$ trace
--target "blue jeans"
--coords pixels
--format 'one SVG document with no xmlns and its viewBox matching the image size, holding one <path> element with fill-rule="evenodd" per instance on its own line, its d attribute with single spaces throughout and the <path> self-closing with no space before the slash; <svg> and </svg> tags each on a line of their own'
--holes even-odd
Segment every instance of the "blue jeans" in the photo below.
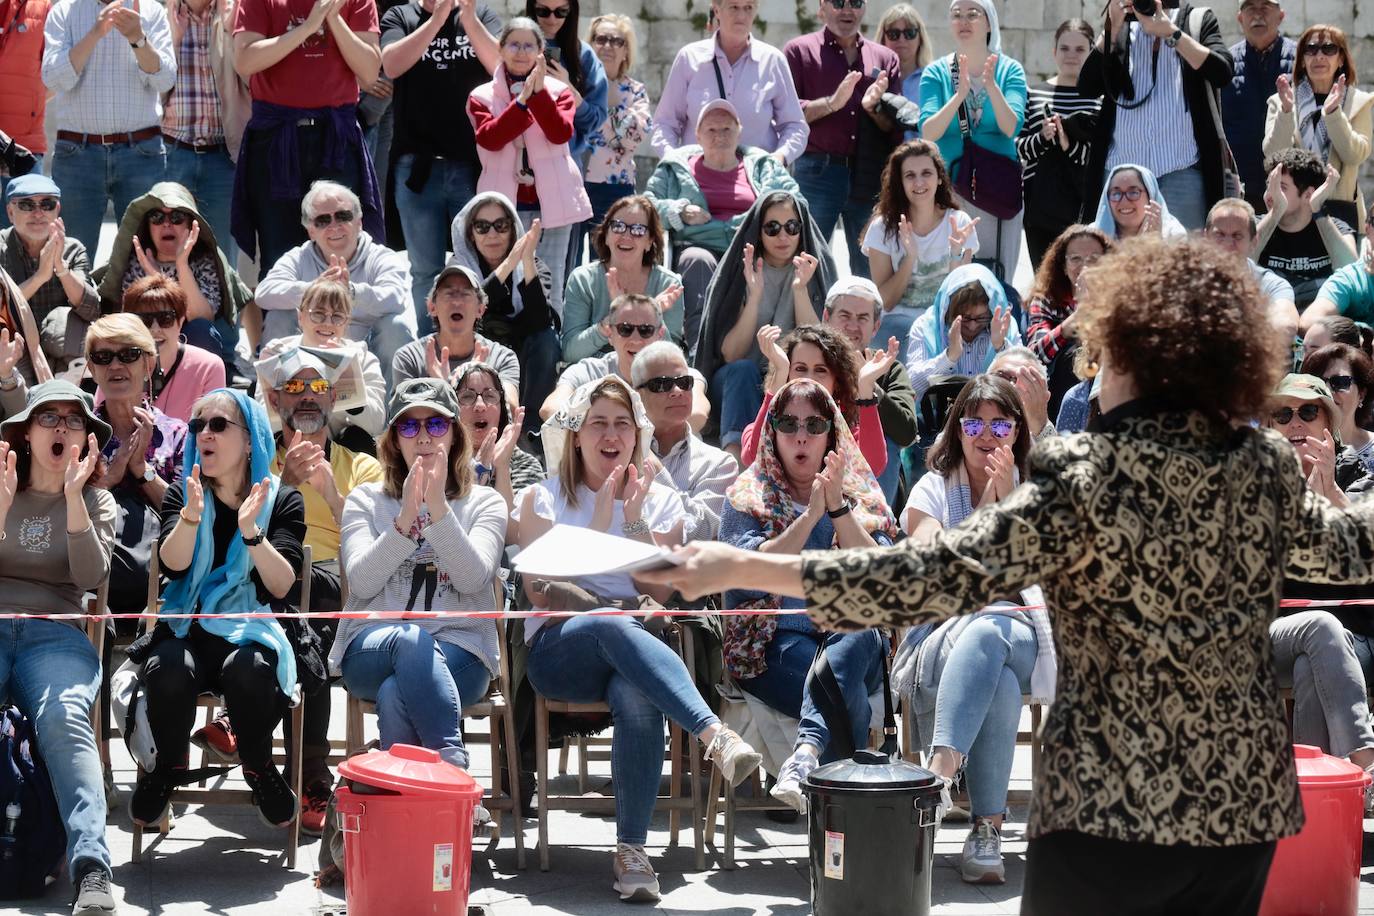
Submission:
<svg viewBox="0 0 1374 916">
<path fill-rule="evenodd" d="M 1158 186 L 1171 214 L 1190 232 L 1201 230 L 1204 226 L 1209 207 L 1206 197 L 1202 172 L 1196 167 L 1174 171 L 1158 177 Z"/>
<path fill-rule="evenodd" d="M 416 157 L 411 153 L 399 157 L 395 164 L 394 197 L 399 214 L 411 267 L 413 304 L 419 335 L 423 337 L 434 332 L 433 320 L 425 307 L 434 280 L 442 269 L 450 243 L 452 225 L 459 212 L 476 194 L 477 171 L 474 165 L 435 158 L 432 164 L 430 175 L 420 193 L 410 190 L 406 183 L 412 175 Z"/>
<path fill-rule="evenodd" d="M 756 418 L 763 399 L 762 388 L 762 376 L 757 363 L 750 357 L 721 365 L 714 373 L 710 385 L 710 395 L 714 404 L 718 405 L 720 413 L 719 425 L 721 447 L 741 444 L 743 430 Z"/>
<path fill-rule="evenodd" d="M 382 367 L 389 367 L 393 365 L 393 357 L 397 350 L 416 339 L 413 331 L 401 314 L 389 314 L 378 318 L 369 325 L 356 321 L 350 322 L 347 336 L 353 340 L 366 341 L 368 348 L 378 359 Z M 383 370 L 388 379 L 388 393 L 390 390 L 390 371 Z"/>
<path fill-rule="evenodd" d="M 230 230 L 230 209 L 234 184 L 235 166 L 226 149 L 200 153 L 171 144 L 167 146 L 166 180 L 181 184 L 191 192 L 201 213 L 209 223 L 219 248 L 223 251 L 230 265 L 236 266 L 238 249 Z"/>
<path fill-rule="evenodd" d="M 514 348 L 520 362 L 520 403 L 526 407 L 525 432 L 536 433 L 543 426 L 537 410 L 555 389 L 558 375 L 558 364 L 561 358 L 561 343 L 557 332 L 550 326 L 538 332 L 525 336 Z"/>
<path fill-rule="evenodd" d="M 98 250 L 101 224 L 109 201 L 113 201 L 115 223 L 119 223 L 130 202 L 148 191 L 153 184 L 164 179 L 166 172 L 166 153 L 161 135 L 134 144 L 98 145 L 56 140 L 53 152 L 53 180 L 63 191 L 62 215 L 68 236 L 80 240 L 92 254 Z"/>
<path fill-rule="evenodd" d="M 984 614 L 967 626 L 948 653 L 938 687 L 933 735 L 933 747 L 949 747 L 966 756 L 965 769 L 972 813 L 976 817 L 995 816 L 1004 812 L 1024 692 L 1028 691 L 1037 651 L 1037 637 L 1032 626 L 1001 614 Z"/>
<path fill-rule="evenodd" d="M 837 224 L 842 216 L 848 246 L 850 273 L 856 276 L 869 277 L 868 261 L 861 247 L 864 231 L 874 209 L 874 203 L 852 200 L 849 194 L 851 183 L 850 169 L 841 158 L 807 152 L 794 163 L 794 176 L 801 192 L 810 206 L 811 214 L 818 226 L 823 239 L 829 244 Z"/>
<path fill-rule="evenodd" d="M 584 186 L 592 206 L 592 216 L 587 220 L 576 225 L 569 244 L 568 273 L 583 263 L 589 263 L 597 260 L 596 252 L 590 250 L 584 258 L 583 245 L 589 236 L 602 221 L 611 205 L 623 197 L 632 196 L 637 192 L 633 184 L 586 182 Z"/>
<path fill-rule="evenodd" d="M 463 706 L 478 702 L 486 693 L 491 677 L 483 661 L 460 646 L 435 640 L 428 631 L 415 624 L 380 624 L 368 627 L 353 637 L 340 665 L 348 693 L 376 702 L 382 749 L 398 743 L 416 745 L 438 751 L 449 762 L 466 770 L 470 759 L 460 732 Z"/>
<path fill-rule="evenodd" d="M 77 862 L 96 862 L 109 874 L 110 856 L 105 837 L 106 808 L 102 767 L 89 714 L 101 684 L 100 661 L 83 632 L 68 624 L 42 619 L 0 620 L 0 703 L 12 702 L 34 722 L 39 744 L 53 784 L 56 800 L 66 830 L 69 873 L 78 874 Z"/>
<path fill-rule="evenodd" d="M 567 273 L 568 253 L 576 223 L 556 228 L 543 227 L 535 255 L 549 268 L 551 276 L 549 305 L 562 322 L 564 294 Z M 541 215 L 540 210 L 519 208 L 518 213 L 523 223 L 527 227 Z"/>
<path fill-rule="evenodd" d="M 6 210 L 8 199 L 7 191 L 9 182 L 14 176 L 0 176 L 0 230 L 11 226 Z M 43 174 L 44 155 L 35 153 L 36 162 L 28 174 Z"/>
<path fill-rule="evenodd" d="M 678 655 L 637 620 L 626 617 L 581 616 L 541 628 L 529 650 L 527 669 L 530 682 L 541 695 L 569 702 L 606 702 L 611 708 L 613 720 L 611 774 L 616 799 L 617 841 L 632 844 L 645 844 L 662 773 L 664 754 L 664 714 L 693 736 L 719 721 L 706 705 Z"/>
<path fill-rule="evenodd" d="M 183 328 L 182 335 L 189 344 L 206 350 L 218 356 L 231 366 L 234 361 L 234 349 L 238 339 L 232 326 L 220 315 L 213 322 L 208 319 L 194 319 L 187 321 Z"/>
<path fill-rule="evenodd" d="M 828 660 L 844 698 L 851 725 L 851 739 L 856 750 L 866 748 L 872 715 L 869 696 L 881 687 L 883 642 L 877 630 L 827 635 L 819 632 L 779 629 L 765 651 L 766 670 L 758 677 L 739 680 L 739 686 L 781 713 L 800 720 L 796 745 L 809 744 L 820 749 L 822 764 L 840 758 L 830 747 L 831 730 L 805 687 L 806 676 L 814 661 L 819 641 L 824 638 Z"/>
</svg>

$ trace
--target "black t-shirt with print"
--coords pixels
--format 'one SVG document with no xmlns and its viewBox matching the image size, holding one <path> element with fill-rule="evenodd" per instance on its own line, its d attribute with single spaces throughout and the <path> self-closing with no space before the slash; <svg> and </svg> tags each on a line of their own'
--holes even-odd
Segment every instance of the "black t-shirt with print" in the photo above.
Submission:
<svg viewBox="0 0 1374 916">
<path fill-rule="evenodd" d="M 1333 272 L 1332 260 L 1320 233 L 1316 220 L 1311 220 L 1304 229 L 1290 233 L 1278 227 L 1260 254 L 1258 263 L 1280 275 L 1293 286 L 1296 306 L 1302 309 L 1314 300 L 1323 283 Z M 1348 234 L 1350 229 L 1334 218 L 1333 222 L 1343 234 Z"/>
<path fill-rule="evenodd" d="M 441 27 L 420 59 L 394 82 L 395 120 L 393 150 L 396 155 L 413 154 L 437 156 L 478 165 L 473 129 L 466 113 L 467 98 L 473 89 L 491 80 L 491 76 L 479 61 L 458 21 L 456 9 L 448 23 Z M 380 44 L 383 49 L 417 31 L 431 16 L 415 2 L 407 2 L 391 9 L 382 16 Z M 503 28 L 499 18 L 486 4 L 478 3 L 477 17 L 494 36 Z"/>
</svg>

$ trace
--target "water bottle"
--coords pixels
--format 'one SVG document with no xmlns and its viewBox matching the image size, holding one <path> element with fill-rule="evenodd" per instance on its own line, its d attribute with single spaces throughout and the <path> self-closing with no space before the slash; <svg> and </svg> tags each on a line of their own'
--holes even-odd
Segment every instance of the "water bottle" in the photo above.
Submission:
<svg viewBox="0 0 1374 916">
<path fill-rule="evenodd" d="M 5 808 L 4 830 L 0 837 L 0 859 L 11 860 L 16 856 L 17 835 L 19 820 L 22 812 L 20 804 L 16 801 L 12 801 Z"/>
</svg>

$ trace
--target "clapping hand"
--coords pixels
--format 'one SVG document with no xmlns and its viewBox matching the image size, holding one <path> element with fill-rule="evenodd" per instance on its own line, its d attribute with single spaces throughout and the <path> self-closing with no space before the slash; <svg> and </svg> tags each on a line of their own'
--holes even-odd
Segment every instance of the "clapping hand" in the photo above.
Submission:
<svg viewBox="0 0 1374 916">
<path fill-rule="evenodd" d="M 967 100 L 972 91 L 971 76 L 969 72 L 969 61 L 967 55 L 958 54 L 958 77 L 955 89 L 954 98 L 961 103 Z"/>
<path fill-rule="evenodd" d="M 1295 107 L 1295 91 L 1291 77 L 1287 73 L 1283 73 L 1276 79 L 1276 87 L 1281 109 L 1285 113 L 1292 113 Z"/>
<path fill-rule="evenodd" d="M 1162 233 L 1162 205 L 1157 201 L 1151 200 L 1144 207 L 1145 213 L 1141 223 L 1139 233 L 1143 235 L 1150 233 Z"/>
<path fill-rule="evenodd" d="M 186 480 L 186 498 L 182 512 L 183 518 L 188 517 L 198 523 L 202 516 L 204 505 L 203 485 L 201 481 L 201 471 L 199 463 L 193 465 L 192 473 Z"/>
<path fill-rule="evenodd" d="M 1313 491 L 1326 497 L 1333 502 L 1338 500 L 1341 492 L 1335 481 L 1335 446 L 1329 430 L 1324 430 L 1321 438 L 1307 436 L 1305 451 L 1301 452 L 1302 464 L 1307 474 L 1307 483 Z"/>
<path fill-rule="evenodd" d="M 134 410 L 134 430 L 124 447 L 127 448 L 127 470 L 136 478 L 141 479 L 146 469 L 146 458 L 147 450 L 152 440 L 152 435 L 155 428 L 154 416 L 144 408 L 137 406 Z"/>
<path fill-rule="evenodd" d="M 625 471 L 624 465 L 617 464 L 603 482 L 596 495 L 593 513 L 589 526 L 593 529 L 603 532 L 608 532 L 613 518 L 614 505 L 616 488 Z"/>
<path fill-rule="evenodd" d="M 828 511 L 838 510 L 844 502 L 843 488 L 844 472 L 844 462 L 838 451 L 832 450 L 826 454 L 822 468 L 817 474 L 812 488 L 822 490 L 824 508 Z"/>
<path fill-rule="evenodd" d="M 949 326 L 946 353 L 946 357 L 949 362 L 957 365 L 964 349 L 962 330 L 964 316 L 961 314 L 956 316 Z"/>
<path fill-rule="evenodd" d="M 665 314 L 672 309 L 682 296 L 684 292 L 684 287 L 679 283 L 675 282 L 670 286 L 654 298 L 655 303 L 657 304 L 661 313 Z"/>
<path fill-rule="evenodd" d="M 131 44 L 136 44 L 143 39 L 143 32 L 140 11 L 140 0 L 132 0 L 132 7 L 126 7 L 118 2 L 112 3 L 99 13 L 100 17 L 108 16 L 114 29 L 118 31 Z"/>
<path fill-rule="evenodd" d="M 846 73 L 829 99 L 831 113 L 837 112 L 846 106 L 852 97 L 853 92 L 862 76 L 861 71 L 851 70 Z"/>
<path fill-rule="evenodd" d="M 882 73 L 866 90 L 861 100 L 861 106 L 867 111 L 871 113 L 875 111 L 888 87 L 889 81 L 886 73 Z"/>
<path fill-rule="evenodd" d="M 951 213 L 948 218 L 950 227 L 949 234 L 950 258 L 959 261 L 962 265 L 971 262 L 974 250 L 969 244 L 970 240 L 976 238 L 976 229 L 982 217 L 976 217 L 961 227 L 956 214 Z"/>
<path fill-rule="evenodd" d="M 7 380 L 13 376 L 16 368 L 25 355 L 25 343 L 22 335 L 16 332 L 11 338 L 9 329 L 0 329 L 0 380 Z"/>
<path fill-rule="evenodd" d="M 626 471 L 622 497 L 624 501 L 623 513 L 625 522 L 630 523 L 642 520 L 643 504 L 655 478 L 646 463 L 641 470 L 631 463 Z"/>
<path fill-rule="evenodd" d="M 253 484 L 248 494 L 238 509 L 238 524 L 241 535 L 245 538 L 254 536 L 254 532 L 258 530 L 257 518 L 265 504 L 271 487 L 271 481 L 268 476 Z"/>
<path fill-rule="evenodd" d="M 1071 142 L 1064 128 L 1062 116 L 1056 113 L 1051 117 L 1050 121 L 1053 125 L 1056 138 L 1061 148 L 1064 152 L 1068 152 Z"/>
<path fill-rule="evenodd" d="M 782 334 L 780 327 L 773 325 L 763 325 L 757 333 L 756 338 L 759 348 L 771 367 L 770 378 L 771 383 L 770 390 L 776 392 L 788 379 L 790 368 L 789 358 L 777 343 Z"/>
<path fill-rule="evenodd" d="M 96 467 L 100 454 L 95 435 L 92 433 L 87 436 L 87 446 L 84 457 L 78 457 L 78 451 L 74 444 L 67 451 L 68 459 L 64 473 L 64 494 L 69 499 L 80 499 L 84 486 Z"/>
<path fill-rule="evenodd" d="M 145 275 L 150 276 L 157 276 L 160 272 L 155 263 L 140 242 L 136 232 L 132 237 L 132 244 L 134 253 L 137 260 Z"/>
<path fill-rule="evenodd" d="M 1266 189 L 1264 195 L 1264 199 L 1270 211 L 1279 219 L 1287 210 L 1287 199 L 1282 190 L 1282 166 L 1276 165 L 1269 173 L 1266 179 Z"/>
<path fill-rule="evenodd" d="M 445 380 L 449 379 L 450 352 L 446 346 L 439 348 L 437 344 L 437 336 L 432 336 L 426 341 L 425 354 L 426 373 L 430 377 Z"/>
<path fill-rule="evenodd" d="M 417 458 L 417 463 L 424 461 L 426 465 L 424 500 L 432 522 L 444 516 L 448 509 L 447 502 L 448 463 L 449 453 L 445 446 L 439 445 L 436 451 L 430 455 Z"/>
<path fill-rule="evenodd" d="M 877 382 L 888 370 L 896 359 L 900 349 L 898 339 L 894 336 L 889 338 L 886 348 L 869 351 L 858 375 L 857 397 L 861 400 L 868 400 L 874 396 Z"/>
<path fill-rule="evenodd" d="M 1015 466 L 1012 450 L 1009 445 L 998 445 L 989 456 L 984 471 L 988 479 L 987 485 L 979 505 L 983 505 L 1006 498 L 1012 491 L 1014 484 L 1013 474 Z"/>
<path fill-rule="evenodd" d="M 493 461 L 489 467 L 508 466 L 514 451 L 523 426 L 525 411 L 524 406 L 517 406 L 514 410 L 505 429 L 496 440 Z"/>
<path fill-rule="evenodd" d="M 7 442 L 0 440 L 0 526 L 1 528 L 18 490 L 17 461 L 17 451 L 9 446 Z"/>
<path fill-rule="evenodd" d="M 347 261 L 339 255 L 331 254 L 329 258 L 329 267 L 321 274 L 319 279 L 337 282 L 345 286 L 350 285 L 350 275 Z"/>
<path fill-rule="evenodd" d="M 192 219 L 191 227 L 186 240 L 177 254 L 177 265 L 179 269 L 190 269 L 190 258 L 200 235 L 200 225 L 198 220 Z"/>
<path fill-rule="evenodd" d="M 410 466 L 403 484 L 401 499 L 401 510 L 396 519 L 396 527 L 404 535 L 408 537 L 410 531 L 419 517 L 422 508 L 426 486 L 427 467 L 423 457 L 417 457 Z"/>
<path fill-rule="evenodd" d="M 1011 320 L 1011 311 L 1009 307 L 1004 308 L 1000 306 L 994 310 L 991 325 L 991 342 L 994 350 L 1000 351 L 1005 344 L 1007 334 L 1010 328 Z"/>
<path fill-rule="evenodd" d="M 1337 169 L 1328 163 L 1325 168 L 1325 177 L 1323 183 L 1312 191 L 1308 199 L 1308 206 L 1315 217 L 1321 213 L 1325 203 L 1336 188 L 1340 180 L 1340 175 Z"/>
<path fill-rule="evenodd" d="M 998 59 L 998 54 L 989 54 L 985 60 L 983 70 L 981 76 L 981 80 L 984 87 L 996 87 L 995 72 Z"/>
<path fill-rule="evenodd" d="M 756 258 L 753 243 L 745 243 L 742 267 L 743 275 L 747 293 L 746 300 L 757 302 L 762 298 L 764 283 L 764 263 L 761 257 Z"/>
<path fill-rule="evenodd" d="M 793 289 L 805 288 L 813 277 L 818 266 L 818 259 L 811 254 L 803 252 L 793 258 L 793 266 L 794 270 L 792 284 Z"/>
<path fill-rule="evenodd" d="M 1334 82 L 1322 107 L 1323 115 L 1330 116 L 1340 109 L 1347 82 L 1345 74 L 1341 74 Z"/>
</svg>

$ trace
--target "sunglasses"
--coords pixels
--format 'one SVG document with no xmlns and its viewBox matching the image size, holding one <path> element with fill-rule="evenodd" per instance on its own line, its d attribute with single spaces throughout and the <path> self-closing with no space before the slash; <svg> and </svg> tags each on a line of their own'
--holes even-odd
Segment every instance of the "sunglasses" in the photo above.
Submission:
<svg viewBox="0 0 1374 916">
<path fill-rule="evenodd" d="M 151 329 L 155 324 L 165 329 L 173 327 L 177 321 L 176 311 L 171 310 L 164 310 L 153 312 L 135 313 L 147 328 Z"/>
<path fill-rule="evenodd" d="M 396 423 L 396 430 L 401 437 L 408 439 L 415 438 L 423 426 L 431 438 L 440 438 L 448 432 L 452 424 L 451 419 L 441 416 L 432 416 L 423 420 L 414 418 L 407 418 L 400 420 Z"/>
<path fill-rule="evenodd" d="M 973 22 L 981 18 L 985 18 L 985 14 L 980 10 L 969 9 L 961 12 L 952 10 L 949 14 L 949 19 L 953 22 L 958 22 L 962 20 Z"/>
<path fill-rule="evenodd" d="M 1146 193 L 1144 189 L 1138 187 L 1134 187 L 1124 191 L 1120 190 L 1112 190 L 1108 192 L 1108 201 L 1115 203 L 1119 203 L 1124 199 L 1134 202 L 1140 200 Z"/>
<path fill-rule="evenodd" d="M 796 434 L 800 429 L 804 429 L 807 434 L 813 436 L 819 436 L 828 433 L 834 425 L 830 419 L 814 415 L 807 418 L 804 423 L 795 416 L 788 414 L 773 414 L 771 418 L 771 424 L 777 432 L 788 435 Z"/>
<path fill-rule="evenodd" d="M 283 393 L 294 395 L 302 394 L 308 388 L 312 394 L 323 395 L 331 391 L 331 384 L 327 379 L 319 378 L 307 380 L 292 378 L 285 381 L 280 389 Z"/>
<path fill-rule="evenodd" d="M 535 14 L 536 18 L 548 18 L 552 17 L 561 20 L 566 19 L 570 13 L 570 7 L 565 7 L 554 9 L 539 5 L 535 5 Z"/>
<path fill-rule="evenodd" d="M 458 392 L 457 399 L 459 404 L 464 407 L 473 407 L 479 400 L 489 406 L 499 406 L 501 402 L 501 394 L 494 389 L 481 392 L 470 389 Z"/>
<path fill-rule="evenodd" d="M 63 415 L 51 412 L 44 412 L 36 415 L 35 420 L 39 426 L 50 429 L 54 429 L 61 425 L 65 425 L 68 430 L 79 431 L 86 429 L 86 422 L 84 416 L 80 414 Z"/>
<path fill-rule="evenodd" d="M 52 212 L 57 210 L 59 203 L 55 198 L 48 197 L 35 200 L 28 198 L 22 198 L 14 200 L 15 205 L 21 212 L 32 212 L 36 210 L 41 210 L 44 212 Z"/>
<path fill-rule="evenodd" d="M 908 40 L 915 40 L 920 34 L 920 29 L 913 27 L 905 28 L 888 28 L 883 32 L 888 41 L 895 41 L 904 38 Z"/>
<path fill-rule="evenodd" d="M 1324 378 L 1324 380 L 1333 391 L 1345 391 L 1351 388 L 1355 381 L 1353 375 L 1336 375 Z"/>
<path fill-rule="evenodd" d="M 775 237 L 784 231 L 790 236 L 796 237 L 800 235 L 802 228 L 801 222 L 797 219 L 788 219 L 785 223 L 774 220 L 770 220 L 764 223 L 762 227 L 762 232 L 769 237 Z"/>
<path fill-rule="evenodd" d="M 108 349 L 92 350 L 87 358 L 91 363 L 101 366 L 109 366 L 117 357 L 120 363 L 127 365 L 135 363 L 146 354 L 140 347 L 126 347 L 117 351 Z"/>
<path fill-rule="evenodd" d="M 1015 426 L 1015 420 L 997 419 L 986 421 L 980 418 L 966 418 L 959 420 L 964 437 L 975 438 L 983 433 L 985 426 L 990 426 L 994 438 L 1005 439 L 1011 436 Z"/>
<path fill-rule="evenodd" d="M 690 375 L 682 375 L 675 377 L 663 376 L 649 379 L 637 387 L 646 389 L 653 393 L 660 394 L 668 393 L 675 387 L 683 391 L 691 391 L 695 379 Z"/>
<path fill-rule="evenodd" d="M 322 325 L 327 325 L 335 327 L 340 327 L 346 325 L 349 321 L 349 316 L 341 312 L 329 312 L 312 309 L 305 313 L 312 323 Z"/>
<path fill-rule="evenodd" d="M 624 37 L 602 34 L 598 34 L 592 38 L 592 44 L 599 47 L 609 47 L 618 49 L 626 46 L 626 41 Z"/>
<path fill-rule="evenodd" d="M 828 0 L 829 4 L 836 10 L 842 10 L 848 5 L 850 9 L 861 10 L 865 5 L 865 0 L 848 0 L 847 5 L 845 0 Z"/>
<path fill-rule="evenodd" d="M 236 426 L 246 430 L 247 426 L 222 416 L 214 416 L 207 419 L 199 417 L 191 419 L 187 424 L 190 434 L 194 437 L 198 437 L 204 430 L 217 435 L 224 433 L 230 425 Z"/>
<path fill-rule="evenodd" d="M 472 228 L 475 234 L 480 235 L 486 235 L 493 230 L 499 233 L 503 234 L 510 231 L 512 227 L 512 220 L 508 217 L 502 217 L 492 221 L 480 219 L 475 219 L 472 224 Z"/>
<path fill-rule="evenodd" d="M 1295 413 L 1303 422 L 1310 423 L 1316 421 L 1320 414 L 1322 409 L 1320 405 L 1313 403 L 1305 403 L 1295 410 L 1293 407 L 1286 406 L 1272 411 L 1271 418 L 1276 425 L 1286 425 L 1292 422 Z"/>
<path fill-rule="evenodd" d="M 631 338 L 637 330 L 640 337 L 647 340 L 653 336 L 658 330 L 659 325 L 646 324 L 617 323 L 614 327 L 618 334 L 623 338 Z"/>
<path fill-rule="evenodd" d="M 1329 42 L 1323 43 L 1309 43 L 1303 47 L 1304 55 L 1311 56 L 1320 55 L 1328 57 L 1334 57 L 1340 55 L 1340 48 L 1335 43 Z"/>
<path fill-rule="evenodd" d="M 313 217 L 312 222 L 313 226 L 317 229 L 323 229 L 329 227 L 334 221 L 343 224 L 351 223 L 355 217 L 351 210 L 340 210 L 331 214 L 327 213 L 320 214 Z"/>
<path fill-rule="evenodd" d="M 167 211 L 154 209 L 148 213 L 149 225 L 158 226 L 170 221 L 172 226 L 181 226 L 191 221 L 191 216 L 184 212 L 176 210 Z"/>
<path fill-rule="evenodd" d="M 647 236 L 649 232 L 649 228 L 646 224 L 640 223 L 628 224 L 621 220 L 617 219 L 612 219 L 608 225 L 609 231 L 618 235 L 623 235 L 628 232 L 633 238 L 642 238 Z"/>
</svg>

